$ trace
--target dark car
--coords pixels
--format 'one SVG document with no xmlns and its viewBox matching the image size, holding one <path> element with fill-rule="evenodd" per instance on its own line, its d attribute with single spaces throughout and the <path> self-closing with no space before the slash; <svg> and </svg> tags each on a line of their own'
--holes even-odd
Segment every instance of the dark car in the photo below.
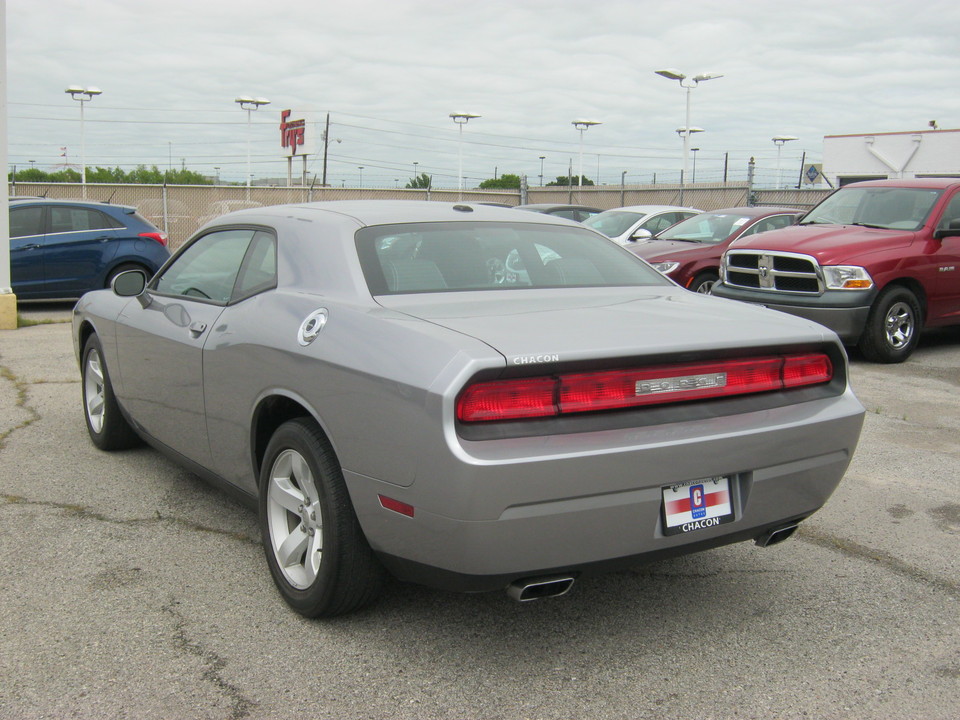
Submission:
<svg viewBox="0 0 960 720">
<path fill-rule="evenodd" d="M 77 298 L 88 291 L 108 287 L 114 276 L 126 270 L 139 269 L 151 277 L 169 257 L 167 235 L 137 213 L 134 207 L 93 202 L 34 198 L 11 198 L 9 212 L 11 280 L 13 292 L 23 300 Z"/>
<path fill-rule="evenodd" d="M 682 286 L 699 293 L 708 293 L 718 280 L 722 255 L 732 241 L 739 238 L 789 226 L 795 223 L 806 211 L 795 208 L 769 207 L 734 207 L 700 214 L 678 223 L 658 234 L 630 245 L 627 249 L 650 263 L 658 270 Z"/>
<path fill-rule="evenodd" d="M 529 204 L 514 206 L 518 209 L 546 214 L 581 222 L 603 211 L 593 207 L 579 205 L 561 204 L 546 204 Z"/>
</svg>

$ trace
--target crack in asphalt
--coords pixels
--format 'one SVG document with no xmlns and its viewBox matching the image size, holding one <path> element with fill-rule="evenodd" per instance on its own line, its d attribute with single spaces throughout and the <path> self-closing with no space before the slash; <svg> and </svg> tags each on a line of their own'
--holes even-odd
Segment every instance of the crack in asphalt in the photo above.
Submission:
<svg viewBox="0 0 960 720">
<path fill-rule="evenodd" d="M 927 585 L 956 599 L 960 599 L 960 584 L 951 581 L 920 569 L 900 559 L 885 551 L 872 548 L 852 540 L 801 525 L 794 538 L 828 550 L 838 552 L 846 556 L 871 563 L 891 572 L 921 584 Z"/>
<path fill-rule="evenodd" d="M 29 426 L 40 419 L 41 416 L 35 408 L 27 404 L 27 387 L 30 383 L 25 382 L 19 378 L 6 366 L 0 366 L 0 377 L 12 383 L 16 392 L 16 396 L 15 407 L 21 408 L 29 414 L 28 418 L 19 424 L 4 431 L 0 432 L 0 449 L 4 448 L 7 440 L 13 433 Z"/>
<path fill-rule="evenodd" d="M 86 506 L 52 501 L 36 500 L 6 493 L 0 493 L 0 501 L 9 505 L 32 505 L 60 510 L 68 514 L 114 525 L 130 527 L 142 525 L 176 525 L 197 532 L 222 536 L 253 546 L 260 547 L 261 543 L 259 536 L 255 538 L 241 532 L 230 531 L 212 527 L 173 516 L 164 516 L 157 510 L 152 518 L 142 518 L 118 519 L 93 510 Z"/>
<path fill-rule="evenodd" d="M 206 667 L 201 674 L 202 678 L 227 695 L 231 702 L 232 708 L 229 718 L 236 720 L 249 716 L 253 708 L 257 707 L 257 703 L 246 697 L 238 687 L 225 679 L 222 672 L 227 665 L 226 661 L 214 651 L 207 649 L 199 642 L 189 638 L 186 631 L 187 621 L 174 607 L 180 603 L 172 597 L 169 602 L 160 609 L 174 620 L 174 643 L 176 648 L 199 659 Z"/>
</svg>

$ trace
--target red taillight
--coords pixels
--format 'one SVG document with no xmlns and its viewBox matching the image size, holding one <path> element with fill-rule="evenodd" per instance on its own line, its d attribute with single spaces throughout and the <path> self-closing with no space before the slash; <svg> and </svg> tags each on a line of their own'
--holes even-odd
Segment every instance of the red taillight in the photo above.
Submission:
<svg viewBox="0 0 960 720">
<path fill-rule="evenodd" d="M 793 387 L 828 382 L 832 379 L 833 373 L 832 363 L 826 355 L 818 354 L 791 356 L 785 358 L 783 374 L 784 387 Z"/>
<path fill-rule="evenodd" d="M 147 232 L 139 233 L 139 237 L 149 239 L 157 242 L 163 246 L 167 247 L 168 243 L 168 236 L 164 233 L 159 231 L 157 232 Z"/>
<path fill-rule="evenodd" d="M 548 377 L 486 382 L 470 386 L 460 397 L 457 404 L 457 418 L 463 422 L 498 421 L 644 406 L 747 394 L 826 383 L 832 379 L 833 367 L 825 354 L 805 354 L 655 366 L 628 370 L 568 374 Z"/>
<path fill-rule="evenodd" d="M 544 377 L 479 383 L 469 387 L 460 397 L 457 404 L 457 413 L 460 420 L 468 422 L 517 419 L 557 415 L 558 409 L 556 403 L 556 378 Z"/>
</svg>

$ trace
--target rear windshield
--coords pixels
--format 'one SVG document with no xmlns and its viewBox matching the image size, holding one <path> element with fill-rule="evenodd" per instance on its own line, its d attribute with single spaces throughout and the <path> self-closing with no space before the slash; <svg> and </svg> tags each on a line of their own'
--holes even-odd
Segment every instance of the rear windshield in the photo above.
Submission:
<svg viewBox="0 0 960 720">
<path fill-rule="evenodd" d="M 669 285 L 669 281 L 632 254 L 591 231 L 574 227 L 520 223 L 456 222 L 365 227 L 355 236 L 358 254 L 370 292 L 374 295 L 484 290 L 572 287 L 656 286 Z"/>
</svg>

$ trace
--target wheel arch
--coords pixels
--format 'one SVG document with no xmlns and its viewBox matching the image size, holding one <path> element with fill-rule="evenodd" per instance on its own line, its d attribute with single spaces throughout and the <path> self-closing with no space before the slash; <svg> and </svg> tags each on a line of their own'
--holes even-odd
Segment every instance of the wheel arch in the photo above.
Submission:
<svg viewBox="0 0 960 720">
<path fill-rule="evenodd" d="M 96 333 L 96 329 L 90 320 L 83 320 L 76 331 L 76 345 L 78 362 L 83 363 L 83 352 L 89 338 Z"/>
<path fill-rule="evenodd" d="M 333 448 L 333 443 L 324 424 L 302 399 L 279 392 L 275 392 L 262 398 L 258 403 L 253 415 L 251 426 L 251 446 L 254 477 L 259 478 L 267 447 L 276 430 L 286 422 L 300 418 L 307 418 L 314 422 L 328 444 Z"/>
<path fill-rule="evenodd" d="M 925 287 L 919 280 L 909 277 L 901 277 L 889 281 L 881 288 L 879 288 L 873 302 L 875 303 L 882 293 L 889 288 L 900 287 L 907 289 L 915 296 L 919 304 L 920 314 L 920 322 L 921 328 L 926 324 L 927 312 L 927 293 Z"/>
</svg>

